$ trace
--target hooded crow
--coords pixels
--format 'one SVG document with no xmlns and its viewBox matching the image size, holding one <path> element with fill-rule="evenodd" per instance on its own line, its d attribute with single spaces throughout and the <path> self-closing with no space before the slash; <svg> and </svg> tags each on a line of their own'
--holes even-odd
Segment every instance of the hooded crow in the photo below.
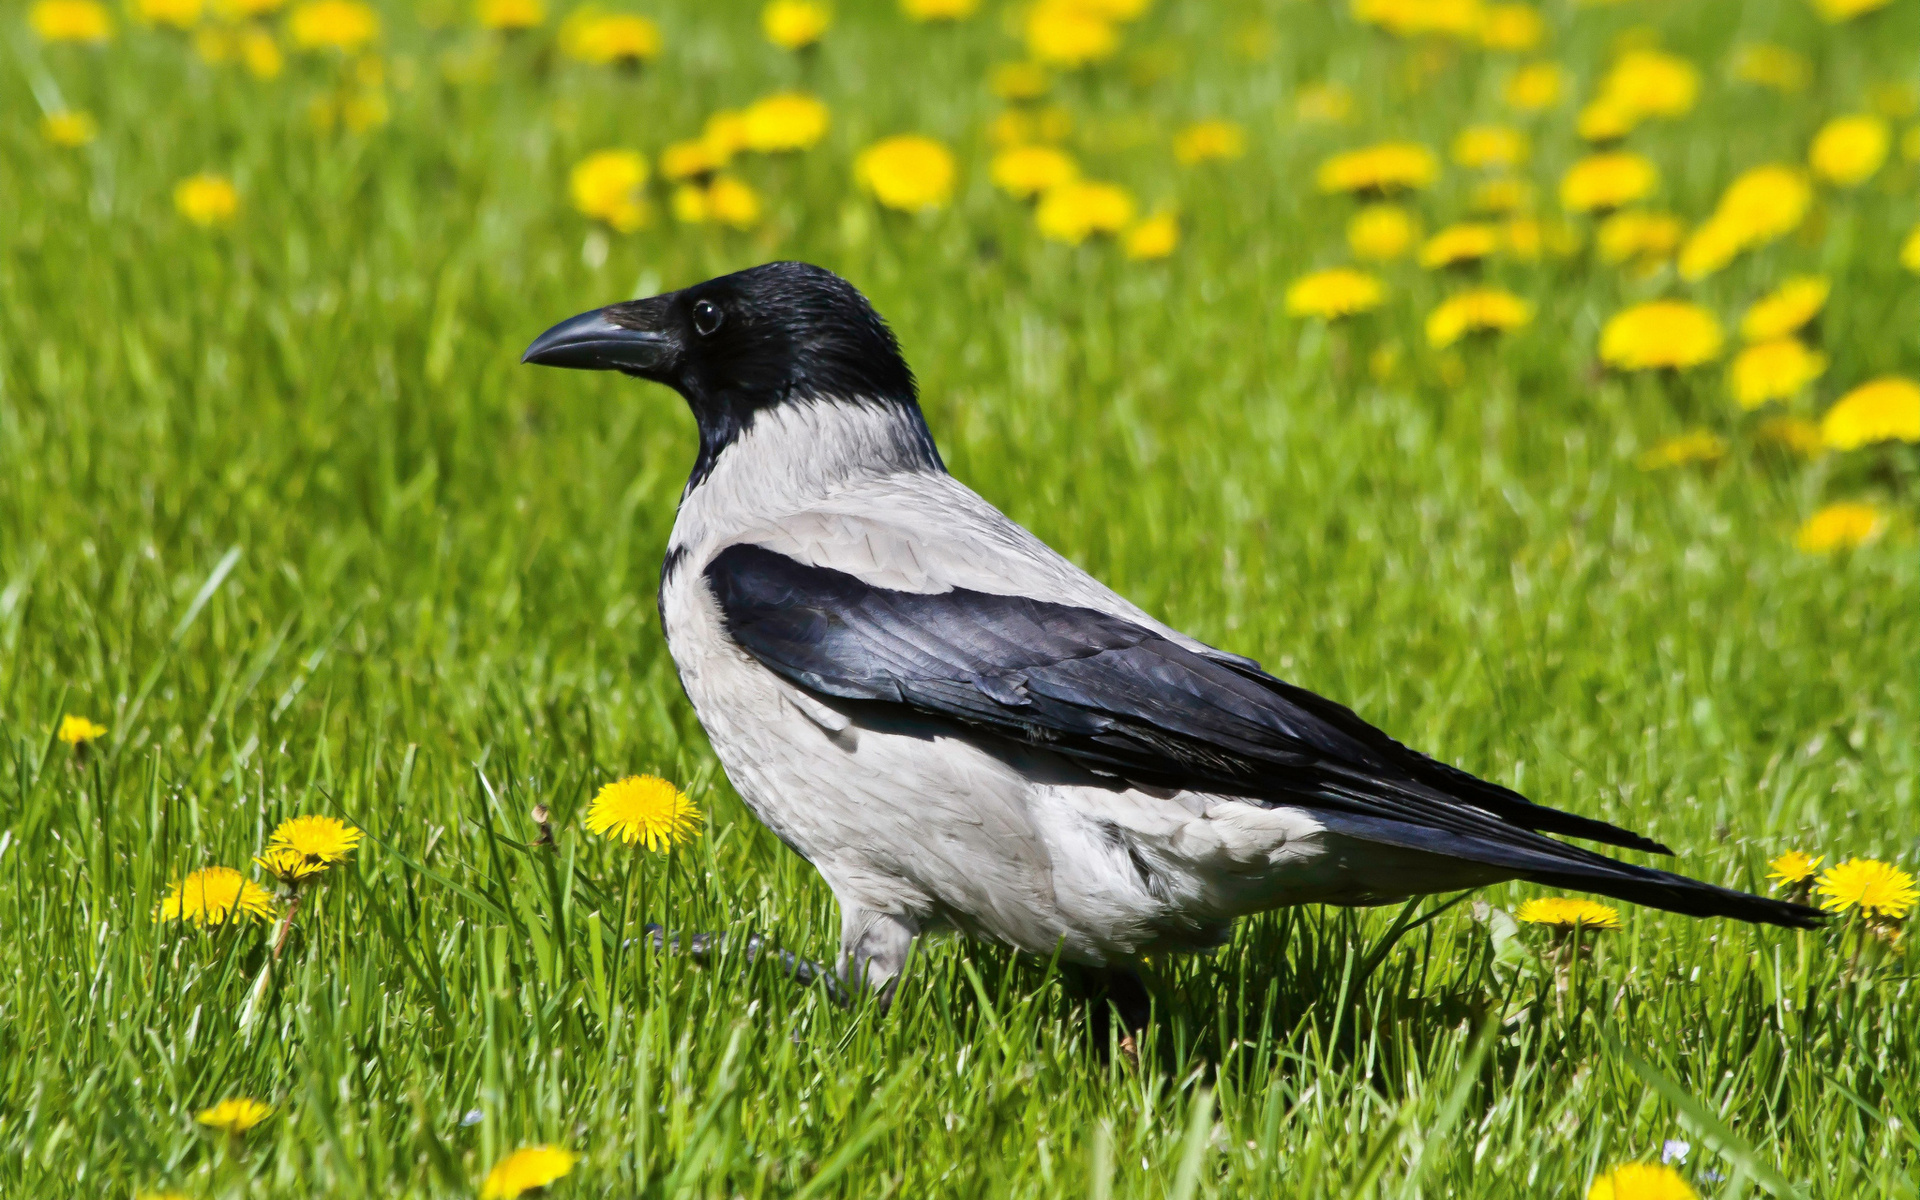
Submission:
<svg viewBox="0 0 1920 1200">
<path fill-rule="evenodd" d="M 1806 928 L 1819 912 L 1605 857 L 1548 834 L 1665 855 L 1666 846 L 1599 820 L 1545 807 L 1404 746 L 1347 709 L 1162 624 L 1048 547 L 946 471 L 918 405 L 915 379 L 888 327 L 853 285 L 819 267 L 782 261 L 576 316 L 539 336 L 523 362 L 626 373 L 673 387 L 690 405 L 701 439 L 662 566 L 659 600 L 665 636 L 685 690 L 734 786 L 758 818 L 821 873 L 842 909 L 840 972 L 850 982 L 890 991 L 919 932 L 942 927 L 1093 968 L 1125 968 L 1144 955 L 1214 948 L 1240 916 L 1298 903 L 1373 904 L 1521 879 L 1693 915 Z"/>
</svg>

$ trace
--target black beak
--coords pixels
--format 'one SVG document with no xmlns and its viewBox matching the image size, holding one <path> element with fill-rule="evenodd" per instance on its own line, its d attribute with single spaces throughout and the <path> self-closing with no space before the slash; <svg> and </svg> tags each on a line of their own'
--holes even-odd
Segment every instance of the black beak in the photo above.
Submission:
<svg viewBox="0 0 1920 1200">
<path fill-rule="evenodd" d="M 680 355 L 679 339 L 664 329 L 632 328 L 609 319 L 606 308 L 577 315 L 550 328 L 531 343 L 522 356 L 522 363 L 591 370 L 616 370 L 655 379 L 670 368 Z M 628 320 L 644 314 L 634 312 L 638 304 L 617 305 Z"/>
</svg>

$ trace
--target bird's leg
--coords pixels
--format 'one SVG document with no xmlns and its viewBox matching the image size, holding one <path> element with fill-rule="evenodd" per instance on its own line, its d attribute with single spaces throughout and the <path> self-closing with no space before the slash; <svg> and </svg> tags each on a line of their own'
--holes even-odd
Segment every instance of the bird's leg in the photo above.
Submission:
<svg viewBox="0 0 1920 1200">
<path fill-rule="evenodd" d="M 1151 1022 L 1152 998 L 1140 976 L 1131 969 L 1123 967 L 1089 967 L 1063 963 L 1063 974 L 1068 983 L 1083 997 L 1086 1005 L 1090 1037 L 1102 1054 L 1106 1053 L 1115 1017 L 1120 1021 L 1118 1047 L 1131 1061 L 1137 1061 L 1139 1040 Z"/>
<path fill-rule="evenodd" d="M 876 911 L 842 902 L 843 922 L 839 966 L 841 980 L 850 991 L 864 987 L 875 992 L 883 1013 L 889 1007 L 900 976 L 904 968 L 919 925 L 910 917 Z"/>
<path fill-rule="evenodd" d="M 750 965 L 764 953 L 772 953 L 783 974 L 804 986 L 820 983 L 835 1004 L 846 1008 L 850 998 L 832 970 L 824 964 L 801 958 L 788 951 L 774 946 L 758 934 L 747 934 L 744 943 L 745 962 Z M 727 935 L 696 933 L 684 938 L 684 948 L 691 960 L 704 965 L 725 948 Z M 645 930 L 649 944 L 656 950 L 676 952 L 683 948 L 682 937 L 669 934 L 658 924 L 647 924 Z"/>
</svg>

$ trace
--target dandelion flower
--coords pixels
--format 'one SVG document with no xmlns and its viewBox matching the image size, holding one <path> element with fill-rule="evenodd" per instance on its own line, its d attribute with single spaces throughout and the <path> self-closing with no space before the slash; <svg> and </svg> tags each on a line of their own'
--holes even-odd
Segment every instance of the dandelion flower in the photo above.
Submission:
<svg viewBox="0 0 1920 1200">
<path fill-rule="evenodd" d="M 1768 861 L 1769 878 L 1777 888 L 1797 888 L 1809 884 L 1817 873 L 1824 856 L 1810 856 L 1798 850 L 1790 850 Z"/>
<path fill-rule="evenodd" d="M 377 38 L 381 28 L 380 18 L 369 6 L 356 0 L 311 0 L 294 9 L 290 19 L 290 33 L 295 44 L 305 49 L 357 50 Z"/>
<path fill-rule="evenodd" d="M 1813 0 L 1813 5 L 1823 18 L 1831 23 L 1840 23 L 1877 10 L 1887 6 L 1892 0 Z"/>
<path fill-rule="evenodd" d="M 1642 199 L 1653 191 L 1660 179 L 1653 163 L 1641 155 L 1628 152 L 1609 152 L 1588 156 L 1575 163 L 1563 176 L 1560 186 L 1560 196 L 1563 207 L 1572 212 L 1608 211 Z"/>
<path fill-rule="evenodd" d="M 1883 441 L 1920 442 L 1920 384 L 1900 376 L 1887 376 L 1858 386 L 1841 397 L 1821 420 L 1823 442 L 1831 448 L 1844 451 Z"/>
<path fill-rule="evenodd" d="M 1534 311 L 1530 304 L 1509 292 L 1493 287 L 1459 293 L 1447 299 L 1429 314 L 1426 324 L 1426 334 L 1430 345 L 1437 349 L 1448 347 L 1467 334 L 1484 332 L 1497 333 L 1519 328 L 1531 320 Z"/>
<path fill-rule="evenodd" d="M 1291 283 L 1285 295 L 1285 308 L 1290 315 L 1336 319 L 1373 310 L 1384 301 L 1385 290 L 1380 281 L 1370 274 L 1349 268 L 1330 268 L 1300 277 Z"/>
<path fill-rule="evenodd" d="M 1587 929 L 1618 930 L 1621 925 L 1618 911 L 1612 907 L 1583 899 L 1555 897 L 1529 900 L 1522 904 L 1514 915 L 1520 922 L 1558 928 L 1582 927 Z"/>
<path fill-rule="evenodd" d="M 1812 457 L 1823 449 L 1818 426 L 1805 418 L 1790 416 L 1774 416 L 1763 421 L 1756 427 L 1755 435 L 1758 440 L 1806 457 Z"/>
<path fill-rule="evenodd" d="M 1637 465 L 1643 472 L 1717 461 L 1725 456 L 1727 447 L 1724 439 L 1707 430 L 1696 430 L 1662 441 L 1639 456 Z"/>
<path fill-rule="evenodd" d="M 670 182 L 678 182 L 709 177 L 726 165 L 727 161 L 704 139 L 694 138 L 671 143 L 661 151 L 659 166 L 661 176 Z"/>
<path fill-rule="evenodd" d="M 1716 207 L 1714 219 L 1727 221 L 1731 228 L 1739 231 L 1750 245 L 1770 241 L 1795 230 L 1803 220 L 1812 198 L 1811 189 L 1804 174 L 1797 169 L 1779 164 L 1768 164 L 1745 171 L 1731 183 Z"/>
<path fill-rule="evenodd" d="M 603 786 L 590 804 L 586 822 L 589 832 L 606 835 L 628 844 L 643 843 L 650 850 L 663 850 L 691 840 L 697 831 L 698 811 L 685 794 L 668 781 L 654 776 L 631 776 Z"/>
<path fill-rule="evenodd" d="M 526 1192 L 545 1187 L 570 1173 L 579 1156 L 565 1149 L 549 1145 L 536 1145 L 515 1150 L 497 1162 L 485 1177 L 480 1189 L 480 1200 L 514 1200 Z"/>
<path fill-rule="evenodd" d="M 1122 240 L 1124 255 L 1131 260 L 1152 260 L 1169 257 L 1178 245 L 1180 233 L 1177 219 L 1172 212 L 1160 212 L 1137 223 L 1125 231 Z"/>
<path fill-rule="evenodd" d="M 1600 91 L 1602 97 L 1635 117 L 1677 118 L 1692 110 L 1699 91 L 1699 72 L 1689 60 L 1657 50 L 1639 49 L 1624 54 L 1602 80 Z"/>
<path fill-rule="evenodd" d="M 900 0 L 900 8 L 909 18 L 923 22 L 959 21 L 971 17 L 978 11 L 980 0 Z"/>
<path fill-rule="evenodd" d="M 1423 244 L 1418 256 L 1419 266 L 1429 270 L 1477 262 L 1492 255 L 1499 249 L 1501 238 L 1498 227 L 1485 223 L 1470 222 L 1455 224 L 1439 230 Z"/>
<path fill-rule="evenodd" d="M 1531 5 L 1506 3 L 1490 5 L 1483 11 L 1478 32 L 1481 44 L 1491 50 L 1511 52 L 1524 52 L 1535 49 L 1545 37 L 1545 24 L 1538 10 Z"/>
<path fill-rule="evenodd" d="M 208 227 L 227 223 L 235 216 L 239 203 L 238 194 L 233 184 L 223 176 L 211 174 L 199 174 L 180 181 L 174 189 L 175 208 L 193 224 Z"/>
<path fill-rule="evenodd" d="M 1740 81 L 1772 88 L 1784 94 L 1803 92 L 1811 79 L 1812 67 L 1806 56 L 1786 47 L 1767 43 L 1748 43 L 1737 48 L 1732 65 L 1732 74 Z"/>
<path fill-rule="evenodd" d="M 742 113 L 744 142 L 747 149 L 762 152 L 781 152 L 807 149 L 818 143 L 825 134 L 830 122 L 827 106 L 814 96 L 796 92 L 786 92 L 767 96 L 748 106 Z"/>
<path fill-rule="evenodd" d="M 1788 336 L 1798 331 L 1820 313 L 1830 294 L 1831 286 L 1827 278 L 1815 276 L 1795 276 L 1783 281 L 1775 290 L 1753 304 L 1742 318 L 1740 329 L 1742 337 L 1749 341 L 1766 341 Z"/>
<path fill-rule="evenodd" d="M 1576 118 L 1576 131 L 1583 140 L 1595 143 L 1612 143 L 1625 138 L 1639 124 L 1640 116 L 1628 107 L 1602 95 L 1581 108 Z"/>
<path fill-rule="evenodd" d="M 1347 223 L 1347 241 L 1356 257 L 1369 261 L 1391 261 L 1404 255 L 1418 235 L 1418 225 L 1415 217 L 1406 207 L 1390 204 L 1369 204 L 1359 209 Z"/>
<path fill-rule="evenodd" d="M 1498 178 L 1485 181 L 1475 186 L 1470 198 L 1470 206 L 1474 212 L 1490 215 L 1503 215 L 1530 209 L 1534 202 L 1534 186 L 1528 181 L 1512 178 Z"/>
<path fill-rule="evenodd" d="M 1816 134 L 1809 151 L 1809 161 L 1815 173 L 1829 182 L 1842 187 L 1856 187 L 1875 174 L 1885 162 L 1891 145 L 1891 132 L 1886 122 L 1877 115 L 1863 114 L 1839 117 L 1828 121 Z"/>
<path fill-rule="evenodd" d="M 743 113 L 735 110 L 722 110 L 711 115 L 704 124 L 701 139 L 722 164 L 730 161 L 732 157 L 746 148 L 746 125 Z"/>
<path fill-rule="evenodd" d="M 107 727 L 98 724 L 85 717 L 69 714 L 64 716 L 59 724 L 56 735 L 58 741 L 69 746 L 77 748 L 100 738 L 108 732 Z"/>
<path fill-rule="evenodd" d="M 1790 400 L 1823 374 L 1827 366 L 1827 356 L 1809 348 L 1791 336 L 1755 343 L 1742 350 L 1735 358 L 1730 369 L 1729 383 L 1735 399 L 1744 409 L 1753 410 L 1772 400 Z"/>
<path fill-rule="evenodd" d="M 1039 63 L 1069 69 L 1078 68 L 1110 57 L 1118 47 L 1118 34 L 1111 21 L 1099 14 L 1069 0 L 1043 0 L 1029 12 L 1025 25 L 1025 38 L 1029 53 Z"/>
<path fill-rule="evenodd" d="M 1525 161 L 1529 151 L 1526 136 L 1520 131 L 1506 126 L 1487 125 L 1469 127 L 1457 135 L 1452 145 L 1452 156 L 1459 165 L 1474 169 L 1514 167 Z"/>
<path fill-rule="evenodd" d="M 1901 265 L 1911 272 L 1920 273 L 1920 225 L 1916 225 L 1914 229 L 1910 231 L 1899 252 L 1899 258 Z"/>
<path fill-rule="evenodd" d="M 1296 119 L 1308 124 L 1343 124 L 1350 118 L 1354 104 L 1351 90 L 1337 82 L 1306 85 L 1295 95 L 1294 108 Z"/>
<path fill-rule="evenodd" d="M 181 30 L 190 30 L 199 23 L 203 7 L 202 0 L 135 0 L 134 11 L 139 18 L 149 24 L 167 26 Z"/>
<path fill-rule="evenodd" d="M 1077 245 L 1091 234 L 1117 234 L 1133 221 L 1137 206 L 1131 194 L 1119 185 L 1107 182 L 1076 180 L 1065 183 L 1046 192 L 1035 211 L 1036 226 L 1044 237 Z"/>
<path fill-rule="evenodd" d="M 742 180 L 730 175 L 718 175 L 706 186 L 704 199 L 707 218 L 713 222 L 738 230 L 747 230 L 757 225 L 761 218 L 763 206 L 759 193 Z"/>
<path fill-rule="evenodd" d="M 251 917 L 269 921 L 278 913 L 271 893 L 230 868 L 210 867 L 192 873 L 172 888 L 160 907 L 160 917 L 169 920 L 185 920 L 201 926 L 227 924 Z"/>
<path fill-rule="evenodd" d="M 1521 67 L 1510 76 L 1503 88 L 1503 98 L 1508 106 L 1518 111 L 1530 113 L 1542 111 L 1558 104 L 1567 87 L 1567 75 L 1565 69 L 1553 62 L 1536 62 Z"/>
<path fill-rule="evenodd" d="M 546 8 L 543 0 L 479 0 L 476 14 L 479 25 L 484 29 L 506 32 L 524 31 L 539 26 L 546 18 Z"/>
<path fill-rule="evenodd" d="M 990 165 L 990 177 L 995 186 L 1017 199 L 1029 199 L 1076 179 L 1079 171 L 1076 161 L 1063 151 L 1050 146 L 1027 145 L 1011 147 L 996 154 Z"/>
<path fill-rule="evenodd" d="M 1384 193 L 1426 188 L 1439 176 L 1439 164 L 1432 151 L 1419 143 L 1387 142 L 1338 154 L 1322 163 L 1315 178 L 1321 192 Z"/>
<path fill-rule="evenodd" d="M 1725 339 L 1718 320 L 1708 311 L 1690 303 L 1670 300 L 1641 303 L 1613 315 L 1603 328 L 1598 352 L 1605 363 L 1622 370 L 1641 370 L 1659 368 L 1685 369 L 1718 358 Z"/>
<path fill-rule="evenodd" d="M 1874 539 L 1885 528 L 1886 516 L 1874 505 L 1857 502 L 1837 502 L 1821 508 L 1802 524 L 1795 536 L 1795 547 L 1806 553 L 1830 553 L 1837 550 L 1856 548 Z"/>
<path fill-rule="evenodd" d="M 766 38 L 778 47 L 789 50 L 799 50 L 816 44 L 831 25 L 832 14 L 826 6 L 813 0 L 771 0 L 761 12 L 761 25 Z"/>
<path fill-rule="evenodd" d="M 1615 211 L 1601 221 L 1596 231 L 1596 245 L 1602 262 L 1616 265 L 1628 262 L 1657 263 L 1672 255 L 1684 235 L 1684 227 L 1678 217 L 1669 213 L 1640 210 Z"/>
<path fill-rule="evenodd" d="M 113 21 L 106 7 L 95 0 L 38 0 L 29 11 L 29 23 L 40 38 L 48 42 L 104 43 L 112 37 Z"/>
<path fill-rule="evenodd" d="M 253 860 L 255 864 L 285 885 L 294 885 L 325 872 L 330 864 L 323 861 L 313 860 L 289 846 L 269 846 Z"/>
<path fill-rule="evenodd" d="M 569 177 L 569 189 L 575 208 L 584 215 L 600 220 L 619 232 L 631 232 L 645 224 L 647 213 L 641 191 L 649 175 L 647 161 L 637 151 L 610 149 L 594 153 L 574 166 Z"/>
<path fill-rule="evenodd" d="M 952 154 L 942 143 L 922 135 L 906 134 L 885 138 L 861 151 L 854 163 L 855 181 L 884 206 L 903 211 L 918 211 L 942 208 L 951 200 L 955 184 L 955 166 Z"/>
<path fill-rule="evenodd" d="M 1197 122 L 1187 126 L 1174 136 L 1173 151 L 1176 161 L 1185 166 L 1211 160 L 1226 160 L 1241 158 L 1246 152 L 1246 131 L 1235 122 L 1215 119 Z"/>
<path fill-rule="evenodd" d="M 98 136 L 98 125 L 92 116 L 82 111 L 64 110 L 46 114 L 42 122 L 42 132 L 47 141 L 57 146 L 75 148 L 91 143 Z"/>
<path fill-rule="evenodd" d="M 1698 1195 L 1680 1174 L 1667 1165 L 1652 1163 L 1634 1163 L 1617 1166 L 1598 1176 L 1587 1192 L 1586 1200 L 1698 1200 Z"/>
<path fill-rule="evenodd" d="M 345 860 L 353 853 L 362 837 L 361 831 L 335 818 L 322 815 L 292 817 L 281 822 L 268 838 L 268 851 L 285 850 L 297 855 L 306 863 L 320 869 Z"/>
<path fill-rule="evenodd" d="M 633 14 L 606 13 L 590 6 L 575 11 L 561 24 L 559 43 L 562 53 L 575 60 L 595 65 L 634 68 L 657 57 L 662 47 L 662 38 L 658 26 L 647 18 Z"/>
<path fill-rule="evenodd" d="M 229 1134 L 243 1133 L 260 1124 L 273 1114 L 273 1109 L 263 1102 L 247 1097 L 227 1098 L 195 1115 L 198 1123 Z"/>
<path fill-rule="evenodd" d="M 1841 913 L 1856 907 L 1870 914 L 1897 920 L 1906 916 L 1920 899 L 1913 876 L 1889 864 L 1872 859 L 1852 858 L 1820 873 L 1815 889 L 1821 907 L 1830 912 Z"/>
</svg>

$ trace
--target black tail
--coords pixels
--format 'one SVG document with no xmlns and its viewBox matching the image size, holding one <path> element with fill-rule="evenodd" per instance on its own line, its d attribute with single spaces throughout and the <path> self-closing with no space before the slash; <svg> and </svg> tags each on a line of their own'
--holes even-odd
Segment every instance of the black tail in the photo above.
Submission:
<svg viewBox="0 0 1920 1200">
<path fill-rule="evenodd" d="M 1609 870 L 1575 868 L 1527 873 L 1523 879 L 1563 889 L 1590 892 L 1631 903 L 1697 917 L 1721 917 L 1798 929 L 1815 928 L 1829 916 L 1820 909 L 1725 888 L 1668 872 L 1606 860 Z"/>
</svg>

